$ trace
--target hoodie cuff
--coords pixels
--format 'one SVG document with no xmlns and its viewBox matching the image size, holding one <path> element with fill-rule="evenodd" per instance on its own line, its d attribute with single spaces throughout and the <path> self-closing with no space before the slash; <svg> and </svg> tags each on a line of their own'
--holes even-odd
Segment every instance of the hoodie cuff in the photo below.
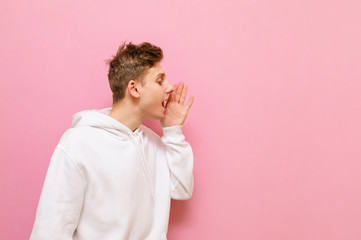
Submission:
<svg viewBox="0 0 361 240">
<path fill-rule="evenodd" d="M 163 138 L 174 138 L 183 137 L 182 129 L 183 125 L 174 125 L 176 126 L 164 127 L 162 128 L 163 132 Z"/>
</svg>

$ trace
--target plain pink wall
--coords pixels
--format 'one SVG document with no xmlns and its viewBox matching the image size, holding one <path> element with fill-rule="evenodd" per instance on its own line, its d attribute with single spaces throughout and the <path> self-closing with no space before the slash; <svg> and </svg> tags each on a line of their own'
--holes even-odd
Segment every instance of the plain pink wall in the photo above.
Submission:
<svg viewBox="0 0 361 240">
<path fill-rule="evenodd" d="M 105 60 L 112 56 L 123 41 L 143 42 L 148 41 L 163 47 L 165 58 L 162 64 L 171 82 L 183 81 L 190 85 L 189 94 L 196 96 L 184 129 L 187 139 L 193 146 L 195 157 L 195 191 L 192 199 L 186 202 L 173 201 L 168 238 L 172 240 L 215 239 L 280 240 L 361 239 L 361 67 L 361 1 L 296 0 L 292 1 L 273 0 L 213 1 L 200 0 L 86 1 L 73 0 L 39 1 L 20 1 L 1 0 L 0 5 L 0 79 L 1 83 L 0 94 L 1 117 L 0 122 L 0 182 L 1 186 L 0 222 L 0 239 L 20 240 L 29 238 L 41 190 L 52 152 L 64 131 L 70 127 L 72 114 L 80 110 L 108 107 L 112 102 L 107 80 Z M 159 123 L 149 121 L 151 125 L 159 132 Z"/>
</svg>

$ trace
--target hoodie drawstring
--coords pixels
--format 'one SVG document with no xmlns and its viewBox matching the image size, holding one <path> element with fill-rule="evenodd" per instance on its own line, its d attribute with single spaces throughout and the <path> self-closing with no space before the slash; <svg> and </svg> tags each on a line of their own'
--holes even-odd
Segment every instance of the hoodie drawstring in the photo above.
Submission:
<svg viewBox="0 0 361 240">
<path fill-rule="evenodd" d="M 136 133 L 135 131 L 135 136 L 140 138 L 141 146 L 141 153 L 138 152 L 140 160 L 143 170 L 148 182 L 150 192 L 152 197 L 154 197 L 153 188 L 152 180 L 148 170 L 146 166 L 146 158 L 144 148 L 143 136 L 142 133 L 144 133 L 140 130 L 139 129 Z"/>
</svg>

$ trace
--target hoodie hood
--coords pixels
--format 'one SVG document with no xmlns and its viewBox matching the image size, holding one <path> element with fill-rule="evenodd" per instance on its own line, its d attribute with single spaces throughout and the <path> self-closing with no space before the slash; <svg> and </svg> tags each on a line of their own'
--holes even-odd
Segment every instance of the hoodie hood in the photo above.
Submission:
<svg viewBox="0 0 361 240">
<path fill-rule="evenodd" d="M 91 110 L 87 110 L 81 111 L 73 115 L 72 119 L 72 123 L 71 127 L 74 128 L 86 126 L 90 127 L 99 128 L 105 130 L 118 136 L 127 137 L 133 137 L 138 135 L 142 133 L 140 129 L 141 127 L 137 128 L 134 132 L 126 126 L 115 119 L 109 116 L 112 108 L 111 107 L 98 110 L 97 109 Z"/>
<path fill-rule="evenodd" d="M 142 166 L 143 170 L 148 182 L 150 191 L 152 197 L 154 196 L 154 192 L 152 180 L 149 174 L 149 171 L 146 166 L 146 157 L 145 153 L 144 146 L 143 134 L 142 125 L 133 132 L 133 131 L 115 119 L 109 116 L 112 108 L 106 108 L 99 110 L 87 110 L 79 112 L 74 115 L 72 119 L 72 128 L 76 128 L 85 126 L 97 128 L 102 129 L 111 133 L 123 140 L 130 140 L 134 145 L 139 155 L 140 162 Z"/>
</svg>

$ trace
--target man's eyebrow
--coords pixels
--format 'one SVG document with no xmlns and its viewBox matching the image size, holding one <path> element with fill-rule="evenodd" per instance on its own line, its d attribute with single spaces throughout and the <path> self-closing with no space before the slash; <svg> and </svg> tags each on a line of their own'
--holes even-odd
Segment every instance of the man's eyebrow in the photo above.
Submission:
<svg viewBox="0 0 361 240">
<path fill-rule="evenodd" d="M 160 73 L 156 75 L 156 79 L 157 78 L 160 76 L 163 78 L 165 78 L 166 74 L 164 73 Z"/>
</svg>

